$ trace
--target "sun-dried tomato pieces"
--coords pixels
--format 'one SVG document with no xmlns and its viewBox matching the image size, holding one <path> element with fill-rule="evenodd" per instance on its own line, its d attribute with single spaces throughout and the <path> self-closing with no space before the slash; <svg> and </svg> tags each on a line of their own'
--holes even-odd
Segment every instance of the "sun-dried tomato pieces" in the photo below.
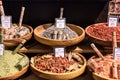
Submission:
<svg viewBox="0 0 120 80">
<path fill-rule="evenodd" d="M 116 36 L 118 41 L 120 40 L 120 25 L 119 23 L 117 27 L 108 27 L 107 24 L 97 24 L 95 25 L 90 26 L 87 30 L 88 34 L 90 34 L 90 35 L 100 39 L 108 41 L 112 41 L 112 32 L 116 31 L 114 32 L 116 32 Z"/>
</svg>

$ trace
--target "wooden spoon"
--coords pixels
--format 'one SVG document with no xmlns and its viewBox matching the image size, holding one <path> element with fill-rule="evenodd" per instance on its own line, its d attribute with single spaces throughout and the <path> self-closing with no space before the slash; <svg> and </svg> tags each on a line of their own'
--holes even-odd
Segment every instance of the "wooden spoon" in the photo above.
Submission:
<svg viewBox="0 0 120 80">
<path fill-rule="evenodd" d="M 0 8 L 1 16 L 5 16 L 3 5 L 1 0 L 0 2 Z"/>
<path fill-rule="evenodd" d="M 14 49 L 13 54 L 16 54 L 21 47 L 25 44 L 26 40 L 24 40 Z"/>
<path fill-rule="evenodd" d="M 91 46 L 96 53 L 100 58 L 104 59 L 104 56 L 102 54 L 97 48 L 94 44 L 95 43 L 91 43 Z"/>
<path fill-rule="evenodd" d="M 25 9 L 25 7 L 22 7 L 21 13 L 19 21 L 19 27 L 23 26 L 22 25 L 23 18 Z"/>
<path fill-rule="evenodd" d="M 117 41 L 116 36 L 116 32 L 113 32 L 112 35 L 113 36 L 112 39 L 113 46 L 113 50 L 114 52 L 114 48 L 117 47 Z"/>
<path fill-rule="evenodd" d="M 62 19 L 63 18 L 63 14 L 64 8 L 61 8 L 60 11 L 60 19 Z"/>
</svg>

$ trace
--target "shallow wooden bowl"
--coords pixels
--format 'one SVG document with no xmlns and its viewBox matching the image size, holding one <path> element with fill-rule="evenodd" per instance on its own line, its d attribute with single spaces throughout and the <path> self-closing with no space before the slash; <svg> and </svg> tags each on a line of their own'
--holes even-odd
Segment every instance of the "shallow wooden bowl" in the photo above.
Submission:
<svg viewBox="0 0 120 80">
<path fill-rule="evenodd" d="M 85 35 L 85 33 L 84 29 L 79 26 L 78 26 L 71 24 L 67 24 L 68 28 L 69 27 L 78 34 L 78 37 L 72 39 L 66 40 L 55 40 L 47 38 L 40 36 L 41 32 L 42 33 L 48 28 L 52 26 L 52 24 L 44 24 L 42 25 L 41 25 L 35 28 L 34 31 L 34 36 L 37 41 L 43 44 L 51 46 L 70 46 L 76 44 L 80 42 L 84 39 Z"/>
<path fill-rule="evenodd" d="M 29 67 L 29 58 L 25 55 L 21 53 L 21 55 L 25 56 L 28 60 L 28 62 L 26 66 L 24 68 L 18 72 L 17 73 L 6 76 L 0 77 L 0 80 L 14 80 L 18 78 L 24 74 L 25 73 L 26 73 Z"/>
<path fill-rule="evenodd" d="M 88 39 L 88 40 L 92 42 L 100 45 L 106 47 L 112 47 L 112 41 L 105 40 L 94 36 L 89 33 L 88 30 L 88 29 L 94 25 L 97 27 L 98 25 L 105 24 L 107 25 L 107 23 L 98 23 L 96 24 L 91 25 L 87 27 L 86 26 L 85 33 L 86 31 L 86 35 Z M 120 46 L 120 41 L 117 41 L 118 46 Z"/>
<path fill-rule="evenodd" d="M 19 38 L 15 38 L 7 40 L 4 40 L 4 43 L 6 47 L 12 47 L 16 46 L 24 40 L 28 40 L 32 37 L 33 29 L 32 27 L 24 24 L 22 25 L 26 27 L 30 30 L 30 33 L 24 36 Z"/>
<path fill-rule="evenodd" d="M 94 79 L 97 80 L 117 80 L 119 79 L 115 79 L 107 78 L 103 77 L 95 73 L 92 73 Z"/>
<path fill-rule="evenodd" d="M 80 53 L 80 57 L 83 59 L 84 63 L 83 66 L 79 69 L 72 72 L 64 73 L 57 73 L 47 72 L 40 70 L 35 67 L 34 66 L 34 62 L 33 64 L 34 59 L 32 58 L 31 57 L 31 62 L 30 67 L 33 73 L 39 77 L 40 77 L 51 80 L 65 80 L 72 79 L 79 76 L 85 71 L 86 67 L 86 60 Z"/>
<path fill-rule="evenodd" d="M 94 79 L 95 80 L 116 80 L 118 79 L 113 79 L 104 77 L 92 71 L 89 67 L 89 65 L 87 65 L 87 66 L 89 70 L 92 75 L 92 76 Z M 90 59 L 95 57 L 96 56 L 92 56 Z"/>
</svg>

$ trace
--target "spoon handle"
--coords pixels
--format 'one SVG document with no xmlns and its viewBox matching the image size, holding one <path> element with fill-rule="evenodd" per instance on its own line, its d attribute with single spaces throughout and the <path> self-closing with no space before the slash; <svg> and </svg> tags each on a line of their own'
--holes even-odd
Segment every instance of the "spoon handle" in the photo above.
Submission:
<svg viewBox="0 0 120 80">
<path fill-rule="evenodd" d="M 100 58 L 104 59 L 104 56 L 102 54 L 92 42 L 91 46 L 96 53 Z"/>
</svg>

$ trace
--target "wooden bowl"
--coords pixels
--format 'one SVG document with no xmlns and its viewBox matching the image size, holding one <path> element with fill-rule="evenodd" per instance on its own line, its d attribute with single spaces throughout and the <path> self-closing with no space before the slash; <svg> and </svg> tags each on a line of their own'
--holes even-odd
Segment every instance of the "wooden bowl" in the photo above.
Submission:
<svg viewBox="0 0 120 80">
<path fill-rule="evenodd" d="M 14 80 L 18 78 L 24 74 L 25 73 L 26 73 L 29 67 L 29 58 L 25 55 L 21 53 L 20 55 L 21 55 L 25 56 L 28 60 L 28 64 L 26 64 L 26 65 L 23 69 L 16 73 L 9 75 L 1 77 L 0 76 L 0 80 Z"/>
<path fill-rule="evenodd" d="M 79 69 L 71 72 L 65 73 L 57 73 L 47 72 L 40 70 L 35 67 L 34 68 L 33 60 L 35 60 L 31 58 L 31 62 L 30 67 L 33 73 L 39 77 L 46 78 L 44 79 L 57 80 L 65 80 L 72 79 L 79 76 L 85 71 L 86 67 L 86 60 L 80 53 L 80 57 L 83 59 L 84 63 L 83 66 Z"/>
<path fill-rule="evenodd" d="M 85 35 L 85 33 L 84 29 L 79 26 L 78 26 L 71 24 L 67 24 L 68 28 L 69 27 L 78 34 L 78 37 L 72 39 L 66 40 L 56 40 L 50 39 L 40 36 L 41 32 L 42 33 L 48 28 L 52 26 L 52 24 L 44 24 L 42 25 L 41 25 L 35 28 L 34 31 L 34 36 L 37 41 L 43 44 L 51 46 L 70 46 L 76 44 L 80 42 L 84 39 Z"/>
<path fill-rule="evenodd" d="M 95 73 L 92 73 L 94 79 L 97 80 L 117 80 L 119 79 L 115 79 L 107 78 L 103 77 Z"/>
<path fill-rule="evenodd" d="M 94 36 L 89 33 L 88 30 L 88 29 L 94 25 L 96 28 L 99 24 L 100 25 L 104 24 L 102 25 L 106 24 L 107 26 L 107 23 L 98 23 L 96 24 L 91 25 L 87 27 L 86 26 L 85 33 L 86 31 L 86 36 L 88 39 L 90 41 L 99 45 L 106 47 L 112 47 L 112 39 L 111 41 L 109 40 L 102 39 Z M 118 46 L 120 46 L 120 41 L 117 41 Z M 111 33 L 111 35 L 112 35 L 112 34 Z"/>
<path fill-rule="evenodd" d="M 33 28 L 30 26 L 23 24 L 23 26 L 27 27 L 30 31 L 30 33 L 22 37 L 18 38 L 8 39 L 9 40 L 4 40 L 4 43 L 6 47 L 12 47 L 16 46 L 24 40 L 28 40 L 31 39 L 33 31 Z"/>
<path fill-rule="evenodd" d="M 117 80 L 119 79 L 115 79 L 104 77 L 94 72 L 93 71 L 89 66 L 87 63 L 87 65 L 88 69 L 92 75 L 92 76 L 94 79 L 95 80 Z M 95 58 L 97 56 L 93 56 L 89 59 Z M 89 60 L 88 59 L 88 61 L 89 61 Z"/>
</svg>

